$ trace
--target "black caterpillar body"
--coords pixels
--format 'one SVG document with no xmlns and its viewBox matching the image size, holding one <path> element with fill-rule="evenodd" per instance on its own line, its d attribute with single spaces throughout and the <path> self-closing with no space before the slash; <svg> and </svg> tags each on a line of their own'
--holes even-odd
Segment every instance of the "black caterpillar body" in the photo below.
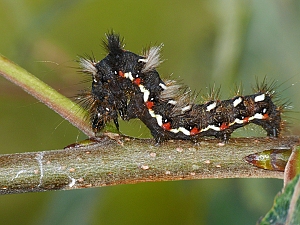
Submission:
<svg viewBox="0 0 300 225">
<path fill-rule="evenodd" d="M 160 77 L 156 69 L 161 62 L 160 55 L 161 46 L 152 47 L 141 56 L 123 49 L 123 42 L 117 34 L 109 33 L 104 44 L 108 52 L 105 58 L 97 62 L 93 59 L 81 58 L 80 63 L 83 71 L 92 76 L 92 89 L 81 95 L 79 99 L 88 107 L 90 114 L 90 119 L 93 130 L 97 133 L 104 128 L 105 124 L 112 120 L 119 129 L 118 120 L 118 115 L 124 120 L 129 120 L 135 118 L 139 118 L 150 130 L 154 138 L 159 142 L 170 139 L 197 140 L 203 136 L 213 136 L 227 142 L 232 132 L 236 129 L 251 123 L 257 124 L 266 130 L 268 136 L 276 137 L 280 134 L 282 127 L 282 120 L 281 118 L 282 108 L 275 105 L 272 100 L 274 91 L 264 82 L 258 87 L 255 94 L 244 96 L 236 96 L 228 100 L 222 100 L 212 99 L 203 104 L 197 104 L 192 101 L 193 95 L 184 92 L 184 88 L 173 81 L 168 81 L 164 82 Z"/>
</svg>

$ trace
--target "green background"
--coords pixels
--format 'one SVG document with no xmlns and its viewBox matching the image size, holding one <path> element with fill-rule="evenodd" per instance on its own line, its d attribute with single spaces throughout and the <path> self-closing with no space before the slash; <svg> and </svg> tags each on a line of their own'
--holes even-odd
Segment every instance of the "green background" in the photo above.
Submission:
<svg viewBox="0 0 300 225">
<path fill-rule="evenodd" d="M 291 100 L 293 109 L 285 114 L 290 125 L 285 133 L 299 135 L 299 102 L 298 98 L 300 86 L 300 1 L 216 1 L 94 1 L 90 0 L 82 1 L 0 0 L 0 53 L 17 63 L 66 96 L 71 97 L 89 86 L 89 77 L 78 73 L 77 55 L 92 54 L 99 60 L 106 56 L 101 44 L 105 33 L 112 29 L 124 36 L 127 49 L 140 54 L 143 47 L 165 43 L 162 53 L 165 61 L 158 69 L 162 77 L 178 80 L 205 95 L 209 86 L 222 86 L 221 97 L 225 99 L 234 95 L 234 87 L 242 82 L 246 94 L 252 94 L 251 89 L 256 83 L 256 78 L 261 80 L 266 76 L 271 80 L 278 80 L 279 87 L 278 91 L 282 101 Z M 0 216 L 2 224 L 170 224 L 253 224 L 271 208 L 276 193 L 281 190 L 283 180 L 263 179 L 228 179 L 224 180 L 202 180 L 133 184 L 84 190 L 21 194 L 0 197 Z M 0 140 L 2 144 L 1 153 L 10 153 L 58 149 L 85 138 L 79 131 L 48 108 L 5 79 L 0 77 Z M 121 132 L 138 137 L 149 137 L 149 132 L 139 121 L 121 122 Z M 235 136 L 264 136 L 265 132 L 254 126 L 236 131 Z"/>
</svg>

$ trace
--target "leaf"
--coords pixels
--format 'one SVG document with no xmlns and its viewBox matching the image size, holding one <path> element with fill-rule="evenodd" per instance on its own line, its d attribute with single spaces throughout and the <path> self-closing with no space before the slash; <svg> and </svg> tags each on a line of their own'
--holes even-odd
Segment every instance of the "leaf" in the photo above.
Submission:
<svg viewBox="0 0 300 225">
<path fill-rule="evenodd" d="M 292 153 L 289 158 L 288 162 L 285 169 L 284 176 L 284 185 L 286 185 L 291 180 L 298 174 L 300 174 L 300 146 L 295 146 L 293 149 Z"/>
<path fill-rule="evenodd" d="M 292 181 L 288 183 L 281 194 L 277 195 L 274 202 L 272 209 L 267 213 L 265 217 L 260 220 L 257 224 L 260 225 L 300 225 L 300 199 L 299 201 L 300 194 L 300 174 L 298 174 Z"/>
</svg>

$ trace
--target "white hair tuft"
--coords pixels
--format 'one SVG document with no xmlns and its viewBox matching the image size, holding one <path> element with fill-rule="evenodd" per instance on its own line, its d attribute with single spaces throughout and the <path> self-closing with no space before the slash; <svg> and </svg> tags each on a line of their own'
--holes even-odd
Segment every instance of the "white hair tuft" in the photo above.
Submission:
<svg viewBox="0 0 300 225">
<path fill-rule="evenodd" d="M 160 55 L 160 51 L 163 46 L 163 44 L 160 44 L 162 45 L 151 47 L 146 53 L 146 57 L 147 58 L 139 60 L 145 62 L 144 69 L 143 67 L 142 72 L 147 72 L 152 70 L 156 68 L 162 61 Z"/>
</svg>

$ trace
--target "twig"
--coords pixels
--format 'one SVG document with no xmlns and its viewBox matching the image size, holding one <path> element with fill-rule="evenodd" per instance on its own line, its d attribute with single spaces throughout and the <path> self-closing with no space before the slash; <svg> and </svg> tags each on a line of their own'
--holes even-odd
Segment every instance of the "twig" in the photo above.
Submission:
<svg viewBox="0 0 300 225">
<path fill-rule="evenodd" d="M 0 155 L 0 193 L 4 194 L 47 191 L 52 190 L 64 190 L 105 186 L 112 185 L 156 181 L 201 179 L 212 178 L 283 178 L 283 172 L 259 169 L 246 163 L 244 157 L 252 153 L 270 149 L 293 146 L 299 143 L 299 137 L 287 137 L 278 139 L 260 138 L 243 138 L 231 139 L 229 144 L 221 145 L 214 139 L 205 140 L 197 144 L 187 141 L 169 141 L 156 147 L 153 140 L 148 139 L 140 140 L 116 135 L 113 140 L 105 135 L 96 143 L 85 146 L 65 149 L 31 153 L 27 153 Z"/>
<path fill-rule="evenodd" d="M 213 139 L 204 140 L 196 144 L 186 141 L 168 141 L 156 147 L 153 140 L 143 140 L 130 138 L 122 136 L 115 136 L 111 138 L 103 135 L 96 144 L 59 150 L 28 153 L 0 155 L 0 194 L 35 192 L 51 190 L 64 190 L 143 182 L 154 181 L 179 180 L 213 178 L 239 178 L 248 177 L 271 178 L 283 178 L 282 172 L 259 169 L 244 162 L 244 157 L 252 153 L 284 147 L 291 147 L 299 143 L 299 137 L 287 137 L 279 139 L 260 138 L 238 139 L 230 139 L 230 144 L 222 145 Z M 84 111 L 77 105 L 23 69 L 0 55 L 0 73 L 6 78 L 19 86 L 76 126 L 90 137 L 95 136 L 84 117 Z"/>
<path fill-rule="evenodd" d="M 65 119 L 78 128 L 85 134 L 90 137 L 94 136 L 94 133 L 91 129 L 88 123 L 85 119 L 85 111 L 77 104 L 73 102 L 69 99 L 62 95 L 52 88 L 31 74 L 29 72 L 10 61 L 6 58 L 0 54 L 0 75 L 2 75 L 7 79 L 19 86 L 28 93 L 33 96 L 63 117 Z"/>
</svg>

